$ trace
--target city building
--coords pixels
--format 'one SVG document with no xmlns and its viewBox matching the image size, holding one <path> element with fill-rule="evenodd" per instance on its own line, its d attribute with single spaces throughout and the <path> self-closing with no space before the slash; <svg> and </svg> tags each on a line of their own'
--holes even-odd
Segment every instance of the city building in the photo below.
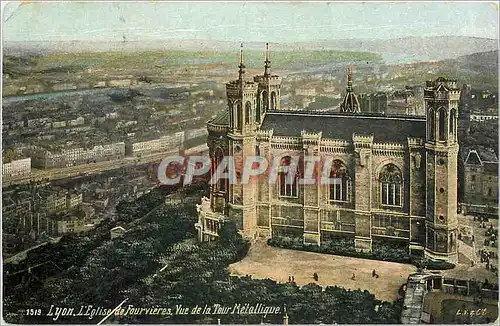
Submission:
<svg viewBox="0 0 500 326">
<path fill-rule="evenodd" d="M 486 148 L 479 147 L 465 151 L 465 158 L 463 164 L 463 197 L 462 212 L 468 214 L 482 214 L 498 216 L 498 158 L 494 151 Z"/>
<path fill-rule="evenodd" d="M 263 75 L 256 76 L 251 80 L 245 78 L 245 66 L 241 52 L 238 79 L 227 83 L 227 111 L 207 123 L 209 148 L 214 172 L 226 156 L 232 156 L 235 162 L 243 162 L 250 156 L 271 157 L 280 161 L 276 182 L 270 183 L 268 175 L 257 176 L 254 182 L 241 183 L 242 165 L 236 163 L 236 184 L 229 183 L 227 179 L 221 179 L 211 186 L 210 199 L 206 199 L 198 206 L 199 218 L 197 225 L 200 240 L 210 240 L 216 237 L 221 223 L 230 218 L 245 237 L 252 239 L 258 237 L 269 238 L 276 235 L 292 233 L 301 237 L 305 244 L 321 245 L 323 240 L 336 236 L 351 237 L 357 250 L 372 251 L 372 240 L 398 240 L 406 244 L 411 252 L 421 251 L 429 257 L 457 261 L 457 169 L 458 161 L 457 115 L 460 92 L 456 81 L 442 78 L 427 82 L 425 86 L 425 116 L 390 116 L 363 112 L 352 90 L 352 80 L 350 72 L 342 113 L 321 113 L 306 111 L 280 111 L 281 77 L 270 74 L 270 63 L 267 49 Z M 313 156 L 332 161 L 330 175 L 342 181 L 330 184 L 300 184 L 299 179 L 305 167 L 299 163 L 298 172 L 287 176 L 285 166 L 290 166 L 292 156 Z"/>
<path fill-rule="evenodd" d="M 314 87 L 309 87 L 305 88 L 297 88 L 295 91 L 295 95 L 298 96 L 311 97 L 315 97 L 316 95 L 316 91 Z"/>
<path fill-rule="evenodd" d="M 90 149 L 78 148 L 66 149 L 55 153 L 42 148 L 34 148 L 28 149 L 28 153 L 32 156 L 33 167 L 49 169 L 52 168 L 60 168 L 105 161 L 120 159 L 125 156 L 125 142 L 112 143 L 114 144 L 96 145 Z"/>
<path fill-rule="evenodd" d="M 388 101 L 388 97 L 386 93 L 382 92 L 378 92 L 373 94 L 361 94 L 360 97 L 361 105 L 363 112 L 371 112 L 384 113 L 387 111 Z"/>
<path fill-rule="evenodd" d="M 24 158 L 26 159 L 22 159 L 11 161 L 10 163 L 6 163 L 2 164 L 2 175 L 4 178 L 7 177 L 12 177 L 23 176 L 31 173 L 31 158 Z"/>
<path fill-rule="evenodd" d="M 496 106 L 494 107 L 489 107 L 478 109 L 472 109 L 469 114 L 469 121 L 474 121 L 481 122 L 491 120 L 498 120 L 498 107 Z"/>
<path fill-rule="evenodd" d="M 59 234 L 76 233 L 85 232 L 93 229 L 98 224 L 103 220 L 99 218 L 87 219 L 74 217 L 76 216 L 69 215 L 57 220 L 57 233 Z"/>
<path fill-rule="evenodd" d="M 150 140 L 132 143 L 131 148 L 128 152 L 131 152 L 132 155 L 141 155 L 147 153 L 151 153 L 160 152 L 178 149 L 182 144 L 184 140 L 184 132 L 180 132 L 173 135 L 162 136 L 162 137 Z"/>
</svg>

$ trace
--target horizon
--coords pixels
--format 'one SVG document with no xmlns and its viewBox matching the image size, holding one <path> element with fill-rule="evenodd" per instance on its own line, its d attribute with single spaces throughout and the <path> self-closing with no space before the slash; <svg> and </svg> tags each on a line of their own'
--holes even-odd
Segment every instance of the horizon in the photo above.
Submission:
<svg viewBox="0 0 500 326">
<path fill-rule="evenodd" d="M 386 41 L 402 39 L 417 38 L 472 38 L 486 40 L 500 40 L 499 38 L 493 38 L 474 36 L 455 35 L 451 34 L 450 35 L 428 36 L 407 36 L 394 38 L 390 39 L 376 38 L 371 39 L 363 38 L 328 39 L 319 39 L 310 41 L 311 43 L 343 41 L 349 40 L 364 41 Z M 309 41 L 238 41 L 214 39 L 155 39 L 153 40 L 127 40 L 126 43 L 155 42 L 172 41 L 181 42 L 199 41 L 233 43 L 253 44 L 257 43 L 281 44 L 306 43 Z M 78 42 L 97 43 L 101 42 L 118 43 L 123 43 L 123 41 L 116 40 L 112 41 L 100 40 L 88 40 L 68 39 L 66 40 L 46 40 L 24 41 L 13 40 L 5 41 L 4 39 L 4 43 L 10 43 L 21 42 L 26 43 L 49 42 Z"/>
<path fill-rule="evenodd" d="M 201 40 L 215 42 L 255 42 L 292 43 L 349 40 L 362 40 L 379 41 L 400 39 L 412 37 L 470 37 L 484 39 L 498 40 L 498 4 L 491 2 L 343 2 L 339 3 L 319 2 L 279 2 L 275 3 L 221 2 L 107 2 L 103 3 L 87 2 L 11 2 L 3 6 L 3 42 L 43 42 L 66 41 L 101 42 L 180 41 Z"/>
</svg>

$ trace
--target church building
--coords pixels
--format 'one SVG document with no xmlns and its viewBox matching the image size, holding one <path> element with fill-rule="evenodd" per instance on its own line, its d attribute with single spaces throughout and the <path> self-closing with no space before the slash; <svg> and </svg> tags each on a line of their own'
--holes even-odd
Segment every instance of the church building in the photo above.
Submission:
<svg viewBox="0 0 500 326">
<path fill-rule="evenodd" d="M 348 70 L 348 85 L 339 112 L 288 111 L 280 109 L 281 77 L 272 74 L 269 49 L 267 45 L 263 73 L 250 79 L 245 77 L 245 66 L 241 49 L 238 79 L 227 83 L 227 110 L 208 122 L 208 145 L 213 169 L 226 156 L 233 156 L 235 161 L 244 162 L 247 156 L 280 157 L 284 166 L 294 156 L 312 155 L 333 160 L 331 177 L 340 178 L 338 183 L 301 185 L 297 182 L 285 182 L 284 171 L 278 170 L 277 182 L 271 185 L 265 176 L 247 184 L 230 184 L 226 178 L 211 186 L 210 199 L 204 198 L 198 208 L 199 220 L 197 225 L 200 240 L 209 241 L 217 238 L 221 223 L 229 219 L 235 222 L 242 234 L 249 239 L 266 238 L 289 233 L 300 235 L 307 244 L 321 245 L 322 241 L 340 236 L 354 238 L 356 250 L 371 251 L 373 240 L 398 240 L 407 244 L 409 251 L 424 251 L 428 257 L 457 261 L 457 170 L 458 156 L 457 123 L 460 92 L 456 81 L 440 78 L 425 83 L 425 116 L 396 116 L 364 112 L 352 86 L 352 72 Z M 236 166 L 236 177 L 241 178 L 241 167 Z"/>
</svg>

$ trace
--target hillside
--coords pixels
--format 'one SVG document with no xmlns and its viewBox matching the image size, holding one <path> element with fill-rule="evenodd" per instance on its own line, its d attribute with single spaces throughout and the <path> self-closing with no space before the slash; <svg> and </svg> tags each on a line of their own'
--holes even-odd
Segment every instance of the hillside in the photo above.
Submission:
<svg viewBox="0 0 500 326">
<path fill-rule="evenodd" d="M 449 60 L 444 60 L 441 68 L 440 73 L 445 75 L 452 76 L 464 83 L 470 84 L 479 89 L 487 89 L 494 90 L 498 89 L 498 50 L 492 51 L 474 53 L 469 55 L 461 56 L 455 59 Z"/>
<path fill-rule="evenodd" d="M 410 57 L 424 57 L 429 60 L 440 60 L 454 58 L 474 53 L 498 50 L 498 40 L 492 39 L 458 36 L 441 36 L 439 37 L 410 37 L 386 40 L 345 39 L 287 43 L 276 43 L 270 40 L 272 50 L 283 51 L 324 50 L 367 52 L 384 54 L 403 55 Z M 4 42 L 4 53 L 10 55 L 29 54 L 44 54 L 58 52 L 88 52 L 123 51 L 127 52 L 144 51 L 182 50 L 187 51 L 216 51 L 220 52 L 237 51 L 240 42 L 201 40 L 167 40 L 163 41 L 117 42 L 96 42 L 74 41 L 52 42 Z M 264 47 L 264 42 L 244 42 L 245 49 L 262 51 Z"/>
<path fill-rule="evenodd" d="M 442 36 L 438 37 L 410 37 L 387 40 L 349 40 L 329 41 L 322 44 L 326 47 L 340 47 L 347 50 L 356 51 L 360 50 L 378 53 L 383 53 L 402 54 L 416 56 L 426 56 L 433 60 L 439 60 L 457 57 L 479 52 L 498 50 L 498 40 L 491 39 L 457 36 Z"/>
<path fill-rule="evenodd" d="M 457 60 L 462 67 L 468 67 L 475 70 L 479 69 L 482 70 L 498 70 L 498 50 L 494 50 L 496 51 L 491 51 L 475 53 L 469 55 L 463 56 L 458 57 Z"/>
</svg>

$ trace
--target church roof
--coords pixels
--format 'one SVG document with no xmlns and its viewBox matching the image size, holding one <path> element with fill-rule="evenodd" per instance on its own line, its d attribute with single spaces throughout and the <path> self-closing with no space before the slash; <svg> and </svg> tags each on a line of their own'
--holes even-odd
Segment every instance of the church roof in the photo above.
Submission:
<svg viewBox="0 0 500 326">
<path fill-rule="evenodd" d="M 353 134 L 369 136 L 374 135 L 374 142 L 381 143 L 403 143 L 407 142 L 407 137 L 418 138 L 425 138 L 426 125 L 424 117 L 396 116 L 387 116 L 376 114 L 361 113 L 356 115 L 352 115 L 343 113 L 312 113 L 309 111 L 296 111 L 292 112 L 286 111 L 268 111 L 265 116 L 261 128 L 263 130 L 274 130 L 274 135 L 281 136 L 301 136 L 301 131 L 314 132 L 322 132 L 322 138 L 350 140 Z"/>
<path fill-rule="evenodd" d="M 347 91 L 340 106 L 341 110 L 344 112 L 360 112 L 361 109 L 359 101 L 356 94 L 355 94 L 352 90 L 352 89 Z"/>
</svg>

